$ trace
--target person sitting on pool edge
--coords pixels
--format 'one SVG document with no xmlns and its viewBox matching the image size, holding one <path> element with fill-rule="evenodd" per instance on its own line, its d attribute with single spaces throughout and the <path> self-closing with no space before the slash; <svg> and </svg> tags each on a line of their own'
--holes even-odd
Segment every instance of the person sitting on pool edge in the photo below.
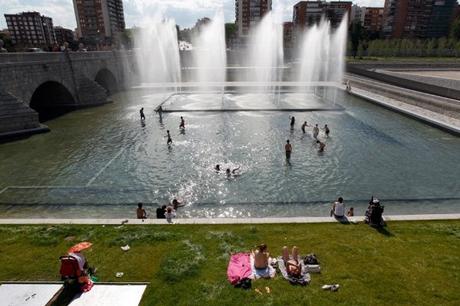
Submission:
<svg viewBox="0 0 460 306">
<path fill-rule="evenodd" d="M 167 206 L 165 205 L 161 206 L 163 207 L 158 207 L 156 211 L 156 215 L 158 219 L 163 219 L 167 218 L 165 216 Z"/>
<path fill-rule="evenodd" d="M 138 207 L 136 212 L 137 214 L 137 219 L 145 219 L 147 218 L 147 214 L 144 208 L 143 209 L 143 205 L 142 203 L 138 203 Z"/>
<path fill-rule="evenodd" d="M 343 218 L 345 214 L 345 206 L 343 202 L 343 198 L 341 197 L 340 196 L 336 202 L 334 202 L 334 203 L 331 210 L 331 216 L 334 215 L 334 217 L 339 218 Z"/>
</svg>

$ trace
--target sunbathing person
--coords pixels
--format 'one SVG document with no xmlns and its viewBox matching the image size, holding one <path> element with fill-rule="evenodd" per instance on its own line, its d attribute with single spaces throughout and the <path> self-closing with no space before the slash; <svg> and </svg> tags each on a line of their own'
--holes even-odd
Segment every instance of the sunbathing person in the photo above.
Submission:
<svg viewBox="0 0 460 306">
<path fill-rule="evenodd" d="M 269 252 L 266 244 L 262 244 L 258 246 L 257 247 L 255 251 L 253 251 L 254 261 L 254 265 L 256 269 L 266 269 L 268 266 Z"/>
<path fill-rule="evenodd" d="M 266 245 L 264 244 L 258 246 L 252 253 L 253 261 L 253 272 L 256 279 L 261 278 L 272 278 L 276 275 L 276 271 L 273 266 L 270 265 L 270 259 L 268 250 Z"/>
<path fill-rule="evenodd" d="M 289 276 L 296 277 L 300 277 L 301 275 L 301 265 L 299 261 L 299 254 L 298 249 L 295 245 L 293 248 L 291 254 L 289 254 L 289 251 L 287 247 L 288 246 L 284 246 L 282 251 L 282 255 L 286 268 L 286 270 Z"/>
<path fill-rule="evenodd" d="M 287 280 L 294 285 L 300 285 L 304 286 L 309 283 L 310 283 L 311 279 L 309 274 L 306 269 L 304 263 L 301 259 L 299 255 L 299 249 L 295 246 L 293 247 L 290 255 L 288 248 L 284 245 L 282 252 L 282 256 L 278 257 L 278 267 L 283 277 Z"/>
</svg>

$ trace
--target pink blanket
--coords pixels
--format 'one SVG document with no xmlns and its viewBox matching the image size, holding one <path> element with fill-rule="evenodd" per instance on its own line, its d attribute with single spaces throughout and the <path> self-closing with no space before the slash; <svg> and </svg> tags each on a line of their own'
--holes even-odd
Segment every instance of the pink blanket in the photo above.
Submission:
<svg viewBox="0 0 460 306">
<path fill-rule="evenodd" d="M 238 253 L 232 255 L 230 259 L 227 271 L 227 275 L 229 282 L 233 285 L 237 284 L 240 281 L 245 278 L 252 278 L 252 271 L 250 259 L 250 253 Z"/>
</svg>

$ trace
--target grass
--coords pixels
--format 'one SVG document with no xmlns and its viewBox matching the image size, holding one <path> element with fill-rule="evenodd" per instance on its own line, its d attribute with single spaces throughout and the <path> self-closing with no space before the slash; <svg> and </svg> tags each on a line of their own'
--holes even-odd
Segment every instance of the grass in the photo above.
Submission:
<svg viewBox="0 0 460 306">
<path fill-rule="evenodd" d="M 65 254 L 67 248 L 79 241 L 88 240 L 95 244 L 86 254 L 91 264 L 98 267 L 99 281 L 143 281 L 150 282 L 142 301 L 142 305 L 409 305 L 460 305 L 460 221 L 428 221 L 423 222 L 390 222 L 385 231 L 378 231 L 363 224 L 354 225 L 330 224 L 226 225 L 105 226 L 0 226 L 0 281 L 25 280 L 58 280 L 59 256 Z M 260 295 L 253 290 L 249 291 L 234 288 L 226 281 L 226 270 L 230 253 L 250 249 L 262 242 L 267 243 L 271 252 L 278 256 L 283 245 L 297 245 L 304 254 L 313 252 L 318 256 L 322 267 L 322 274 L 313 274 L 311 284 L 306 287 L 292 286 L 278 275 L 274 280 L 260 280 L 253 282 L 253 289 L 269 286 L 273 293 Z M 321 290 L 321 284 L 340 283 L 341 289 L 335 293 Z M 119 248 L 128 243 L 132 249 L 125 253 Z M 115 272 L 125 272 L 122 279 L 115 278 Z"/>
<path fill-rule="evenodd" d="M 420 57 L 422 56 L 416 57 L 417 56 L 411 57 L 385 57 L 369 56 L 359 57 L 353 58 L 352 56 L 348 56 L 346 61 L 351 63 L 356 62 L 360 63 L 361 62 L 402 62 L 400 63 L 413 62 L 419 63 L 429 62 L 440 63 L 438 62 L 460 63 L 460 58 L 456 57 Z"/>
</svg>

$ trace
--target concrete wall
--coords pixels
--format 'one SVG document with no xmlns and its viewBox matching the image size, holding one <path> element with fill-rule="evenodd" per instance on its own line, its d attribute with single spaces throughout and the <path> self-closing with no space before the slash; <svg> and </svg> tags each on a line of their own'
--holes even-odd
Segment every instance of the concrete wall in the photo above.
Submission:
<svg viewBox="0 0 460 306">
<path fill-rule="evenodd" d="M 32 127 L 36 128 L 40 126 L 36 112 L 30 108 L 34 94 L 41 89 L 41 85 L 51 82 L 62 85 L 70 94 L 72 101 L 56 101 L 56 103 L 64 103 L 75 108 L 99 105 L 107 102 L 107 97 L 110 92 L 95 81 L 97 74 L 104 70 L 106 74 L 112 75 L 118 89 L 122 89 L 126 83 L 125 72 L 126 62 L 130 55 L 125 53 L 113 52 L 95 52 L 63 53 L 12 53 L 0 54 L 0 138 L 11 133 L 16 134 L 22 130 L 28 130 Z"/>
<path fill-rule="evenodd" d="M 347 70 L 348 72 L 367 77 L 383 82 L 393 85 L 403 87 L 409 89 L 444 97 L 453 99 L 460 100 L 460 89 L 454 89 L 440 86 L 406 78 L 399 76 L 381 73 L 375 71 L 375 65 L 371 70 L 370 66 L 364 65 L 347 64 Z M 379 69 L 383 68 L 384 66 L 380 66 Z M 391 67 L 386 66 L 386 69 Z"/>
</svg>

